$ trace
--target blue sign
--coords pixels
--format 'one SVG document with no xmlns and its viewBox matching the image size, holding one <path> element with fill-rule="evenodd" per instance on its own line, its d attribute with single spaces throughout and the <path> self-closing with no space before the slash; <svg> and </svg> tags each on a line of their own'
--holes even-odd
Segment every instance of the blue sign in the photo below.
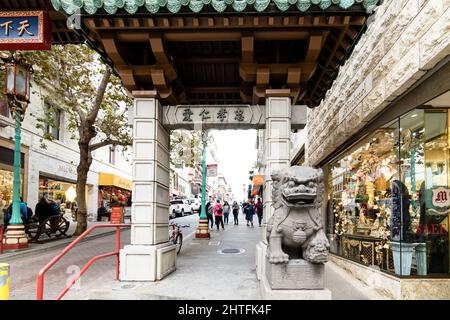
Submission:
<svg viewBox="0 0 450 320">
<path fill-rule="evenodd" d="M 0 17 L 0 40 L 5 39 L 39 39 L 39 20 L 37 16 L 27 17 L 26 16 L 20 17 Z"/>
<path fill-rule="evenodd" d="M 49 50 L 51 45 L 51 24 L 47 12 L 43 11 L 4 11 L 0 13 L 0 50 Z"/>
</svg>

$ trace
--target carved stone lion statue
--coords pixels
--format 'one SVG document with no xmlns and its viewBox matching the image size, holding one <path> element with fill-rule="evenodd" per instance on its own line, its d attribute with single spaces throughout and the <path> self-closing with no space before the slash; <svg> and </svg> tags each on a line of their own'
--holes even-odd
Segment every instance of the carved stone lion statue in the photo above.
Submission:
<svg viewBox="0 0 450 320">
<path fill-rule="evenodd" d="M 322 216 L 322 206 L 324 190 L 323 173 L 321 169 L 301 166 L 294 166 L 281 171 L 277 171 L 272 174 L 273 185 L 272 189 L 273 205 L 275 209 L 273 216 L 268 220 L 267 233 L 268 247 L 267 256 L 270 263 L 275 264 L 287 263 L 291 259 L 302 259 L 315 264 L 324 264 L 328 259 L 329 242 L 323 229 Z"/>
</svg>

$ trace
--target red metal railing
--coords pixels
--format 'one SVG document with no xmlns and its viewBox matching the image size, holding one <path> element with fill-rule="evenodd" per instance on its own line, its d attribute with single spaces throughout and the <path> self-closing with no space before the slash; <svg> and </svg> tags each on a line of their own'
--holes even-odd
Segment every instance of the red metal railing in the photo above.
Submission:
<svg viewBox="0 0 450 320">
<path fill-rule="evenodd" d="M 56 298 L 56 300 L 60 300 L 70 289 L 76 282 L 87 270 L 94 262 L 100 259 L 112 256 L 116 256 L 116 279 L 119 280 L 119 271 L 120 263 L 119 259 L 120 241 L 120 228 L 126 228 L 132 226 L 129 224 L 99 224 L 91 227 L 84 232 L 46 265 L 40 271 L 37 278 L 37 289 L 36 300 L 43 300 L 44 296 L 44 277 L 47 271 L 53 266 L 68 252 L 74 247 L 90 233 L 95 229 L 100 228 L 116 228 L 116 249 L 115 251 L 99 255 L 96 256 L 89 260 L 86 265 L 82 268 L 78 274 L 72 278 L 72 279 L 60 293 Z"/>
</svg>

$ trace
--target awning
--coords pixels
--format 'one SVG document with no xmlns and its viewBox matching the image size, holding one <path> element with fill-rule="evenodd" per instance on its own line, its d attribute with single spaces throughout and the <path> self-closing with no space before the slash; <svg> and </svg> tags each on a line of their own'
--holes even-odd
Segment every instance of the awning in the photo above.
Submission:
<svg viewBox="0 0 450 320">
<path fill-rule="evenodd" d="M 99 173 L 99 186 L 113 186 L 121 188 L 127 190 L 131 191 L 132 189 L 132 183 L 131 181 L 127 179 L 113 174 L 107 173 Z"/>
</svg>

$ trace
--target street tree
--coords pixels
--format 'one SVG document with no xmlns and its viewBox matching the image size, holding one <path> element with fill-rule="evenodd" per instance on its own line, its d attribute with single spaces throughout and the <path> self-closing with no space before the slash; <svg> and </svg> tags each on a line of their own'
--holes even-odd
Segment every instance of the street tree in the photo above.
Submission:
<svg viewBox="0 0 450 320">
<path fill-rule="evenodd" d="M 175 130 L 171 132 L 170 139 L 170 158 L 171 164 L 176 165 L 181 165 L 185 167 L 195 168 L 197 165 L 201 164 L 202 148 L 202 131 Z"/>
<path fill-rule="evenodd" d="M 46 148 L 45 140 L 52 141 L 56 138 L 47 128 L 55 128 L 55 111 L 60 110 L 64 113 L 67 123 L 67 128 L 71 134 L 71 138 L 78 141 L 79 151 L 79 162 L 77 168 L 77 179 L 76 188 L 78 209 L 77 214 L 77 227 L 74 235 L 79 235 L 87 229 L 86 183 L 89 170 L 93 160 L 92 152 L 100 148 L 108 146 L 123 146 L 125 150 L 132 142 L 130 130 L 127 124 L 127 111 L 132 101 L 123 86 L 120 79 L 114 75 L 110 67 L 103 62 L 98 54 L 85 45 L 55 45 L 48 51 L 36 51 L 22 52 L 27 60 L 33 63 L 34 72 L 32 80 L 32 89 L 39 89 L 41 97 L 45 102 L 44 116 L 37 118 L 37 127 L 43 130 L 42 148 Z"/>
</svg>

